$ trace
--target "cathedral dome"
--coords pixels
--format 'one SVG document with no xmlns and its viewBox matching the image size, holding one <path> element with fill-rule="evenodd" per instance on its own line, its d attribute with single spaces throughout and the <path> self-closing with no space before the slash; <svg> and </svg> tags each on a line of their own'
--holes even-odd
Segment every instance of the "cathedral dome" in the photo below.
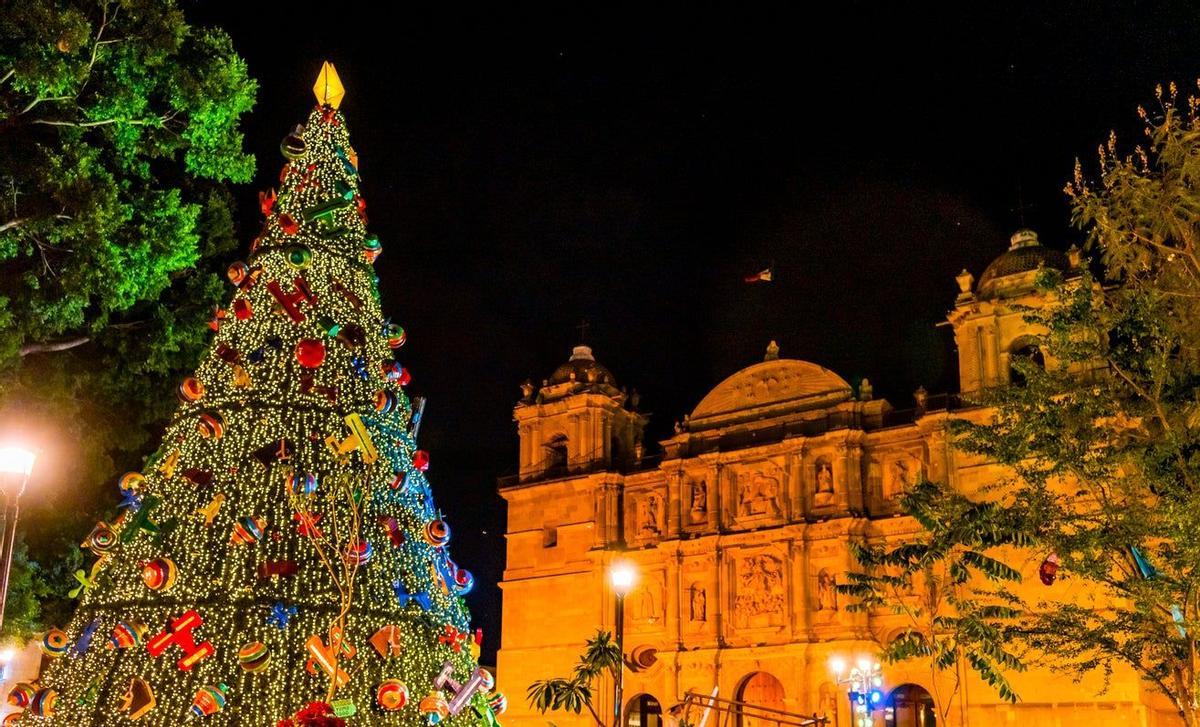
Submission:
<svg viewBox="0 0 1200 727">
<path fill-rule="evenodd" d="M 725 379 L 706 395 L 689 416 L 689 429 L 693 431 L 744 421 L 828 406 L 852 398 L 852 390 L 848 383 L 835 373 L 816 364 L 800 360 L 772 358 L 746 368 Z"/>
<path fill-rule="evenodd" d="M 986 299 L 1000 297 L 1007 287 L 1004 279 L 1035 271 L 1042 265 L 1049 268 L 1067 271 L 1070 267 L 1069 259 L 1065 253 L 1041 245 L 1036 232 L 1023 228 L 1012 235 L 1009 249 L 992 261 L 981 276 L 977 288 L 979 297 Z M 1021 284 L 1022 293 L 1030 286 Z"/>
<path fill-rule="evenodd" d="M 588 384 L 604 384 L 615 387 L 616 383 L 614 378 L 608 369 L 596 361 L 589 346 L 581 345 L 575 346 L 569 360 L 557 368 L 548 380 L 549 386 L 573 381 Z"/>
</svg>

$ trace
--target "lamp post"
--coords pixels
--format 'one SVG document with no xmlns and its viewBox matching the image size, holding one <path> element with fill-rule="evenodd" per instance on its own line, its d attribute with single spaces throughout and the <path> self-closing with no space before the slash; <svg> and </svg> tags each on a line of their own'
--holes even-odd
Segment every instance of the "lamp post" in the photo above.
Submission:
<svg viewBox="0 0 1200 727">
<path fill-rule="evenodd" d="M 841 657 L 835 656 L 830 659 L 829 666 L 837 684 L 846 686 L 851 710 L 851 727 L 872 727 L 871 712 L 881 704 L 883 700 L 881 665 L 875 660 L 864 657 L 858 658 L 854 666 L 850 668 L 848 674 L 846 661 Z"/>
<path fill-rule="evenodd" d="M 15 446 L 0 447 L 0 489 L 3 493 L 4 505 L 2 524 L 0 558 L 3 564 L 0 573 L 0 627 L 3 626 L 4 612 L 6 605 L 10 571 L 19 512 L 18 502 L 27 485 L 36 456 L 34 452 Z"/>
<path fill-rule="evenodd" d="M 633 565 L 627 562 L 619 561 L 613 564 L 610 569 L 610 581 L 616 597 L 615 620 L 616 645 L 620 661 L 614 685 L 614 727 L 620 727 L 623 708 L 622 697 L 624 674 L 623 638 L 624 622 L 624 600 L 632 588 L 636 579 L 636 571 Z"/>
</svg>

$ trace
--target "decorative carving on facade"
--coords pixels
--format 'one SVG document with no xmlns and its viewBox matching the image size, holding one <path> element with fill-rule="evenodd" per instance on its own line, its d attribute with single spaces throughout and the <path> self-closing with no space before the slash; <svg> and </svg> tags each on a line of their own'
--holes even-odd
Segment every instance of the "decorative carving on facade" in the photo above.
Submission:
<svg viewBox="0 0 1200 727">
<path fill-rule="evenodd" d="M 662 593 L 657 583 L 644 583 L 629 596 L 629 614 L 631 619 L 635 624 L 652 625 L 662 621 Z"/>
<path fill-rule="evenodd" d="M 886 497 L 897 497 L 910 489 L 920 479 L 921 471 L 920 463 L 916 458 L 909 456 L 901 456 L 890 461 L 886 468 L 885 493 Z"/>
<path fill-rule="evenodd" d="M 823 569 L 819 573 L 817 579 L 817 602 L 816 607 L 818 611 L 838 611 L 836 584 L 836 580 L 834 575 L 827 570 Z"/>
<path fill-rule="evenodd" d="M 778 478 L 759 471 L 747 474 L 738 478 L 737 513 L 738 517 L 777 516 L 781 514 L 779 499 L 781 492 L 780 482 Z"/>
<path fill-rule="evenodd" d="M 832 463 L 828 457 L 821 457 L 816 460 L 815 469 L 814 503 L 819 506 L 830 504 L 836 499 Z"/>
<path fill-rule="evenodd" d="M 759 554 L 741 560 L 738 567 L 736 599 L 734 604 L 736 624 L 742 628 L 773 624 L 782 619 L 785 611 L 786 594 L 782 559 L 768 554 Z"/>
<path fill-rule="evenodd" d="M 688 517 L 689 522 L 694 524 L 706 521 L 708 512 L 708 488 L 706 479 L 698 479 L 692 481 L 690 485 Z"/>
<path fill-rule="evenodd" d="M 636 523 L 635 538 L 652 538 L 662 535 L 662 519 L 663 509 L 661 497 L 653 492 L 638 499 L 636 506 Z"/>
<path fill-rule="evenodd" d="M 707 621 L 707 601 L 706 590 L 701 584 L 697 583 L 692 585 L 690 589 L 689 600 L 690 605 L 689 616 L 690 621 L 698 623 L 702 623 Z"/>
</svg>

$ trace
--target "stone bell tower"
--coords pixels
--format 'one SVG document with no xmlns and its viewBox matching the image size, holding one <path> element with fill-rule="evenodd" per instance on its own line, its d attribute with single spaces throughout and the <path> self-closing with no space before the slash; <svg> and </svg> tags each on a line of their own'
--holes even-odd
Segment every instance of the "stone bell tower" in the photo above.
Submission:
<svg viewBox="0 0 1200 727">
<path fill-rule="evenodd" d="M 1037 307 L 1045 300 L 1035 287 L 1037 275 L 1044 268 L 1057 269 L 1069 277 L 1079 274 L 1080 255 L 1076 247 L 1065 253 L 1041 245 L 1036 232 L 1022 228 L 1012 235 L 1009 248 L 988 265 L 976 285 L 974 276 L 965 269 L 956 277 L 960 290 L 955 306 L 948 316 L 948 322 L 953 326 L 958 354 L 960 392 L 967 394 L 1009 383 L 1014 373 L 1010 363 L 1012 356 L 1026 356 L 1043 365 L 1047 362 L 1034 344 L 1034 337 L 1039 331 L 1026 321 L 1022 306 Z"/>
<path fill-rule="evenodd" d="M 602 470 L 618 469 L 640 457 L 645 417 L 635 412 L 637 394 L 628 395 L 616 387 L 616 382 L 609 370 L 595 360 L 590 347 L 581 345 L 574 347 L 569 360 L 557 368 L 537 392 L 529 382 L 522 387 L 523 397 L 513 410 L 520 437 L 519 480 L 524 481 L 560 477 Z"/>
</svg>

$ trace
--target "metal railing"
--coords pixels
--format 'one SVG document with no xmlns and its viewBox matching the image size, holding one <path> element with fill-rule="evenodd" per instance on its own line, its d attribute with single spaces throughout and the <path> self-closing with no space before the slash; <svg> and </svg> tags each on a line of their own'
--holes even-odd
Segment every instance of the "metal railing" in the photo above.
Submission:
<svg viewBox="0 0 1200 727">
<path fill-rule="evenodd" d="M 809 716 L 746 703 L 741 701 L 722 699 L 715 696 L 700 694 L 689 691 L 685 695 L 681 720 L 694 727 L 832 727 L 829 717 L 814 715 Z"/>
</svg>

